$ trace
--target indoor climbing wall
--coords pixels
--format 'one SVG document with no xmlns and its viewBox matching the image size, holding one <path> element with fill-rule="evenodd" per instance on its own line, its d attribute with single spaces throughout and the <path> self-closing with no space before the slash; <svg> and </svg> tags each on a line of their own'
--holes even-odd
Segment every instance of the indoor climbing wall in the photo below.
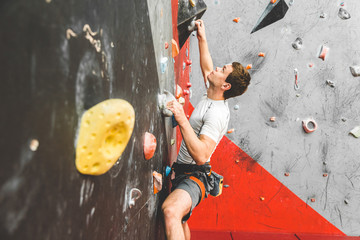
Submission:
<svg viewBox="0 0 360 240">
<path fill-rule="evenodd" d="M 2 73 L 0 90 L 1 106 L 0 128 L 2 135 L 0 139 L 1 160 L 0 177 L 0 239 L 164 239 L 160 210 L 161 202 L 169 188 L 161 185 L 166 163 L 177 155 L 171 154 L 174 143 L 175 132 L 171 125 L 171 120 L 163 118 L 158 107 L 158 95 L 166 89 L 173 92 L 174 78 L 171 41 L 172 37 L 171 3 L 164 1 L 142 1 L 138 0 L 100 1 L 15 0 L 11 1 L 2 1 L 0 11 L 0 68 Z M 171 45 L 165 49 L 165 42 Z"/>
<path fill-rule="evenodd" d="M 255 235 L 245 238 L 250 234 L 262 233 L 275 234 L 273 239 L 308 239 L 310 235 L 323 239 L 332 239 L 326 235 L 351 236 L 360 236 L 360 193 L 360 142 L 359 138 L 360 114 L 360 80 L 359 75 L 360 53 L 359 41 L 360 1 L 323 0 L 311 1 L 288 0 L 274 1 L 264 0 L 250 1 L 207 0 L 208 10 L 204 15 L 208 44 L 215 65 L 220 67 L 233 61 L 238 61 L 249 68 L 252 79 L 248 91 L 242 96 L 229 100 L 231 115 L 229 129 L 234 128 L 234 132 L 226 134 L 212 158 L 213 170 L 223 175 L 225 187 L 222 196 L 208 199 L 195 210 L 190 222 L 194 239 L 232 239 L 255 239 Z M 190 57 L 193 63 L 190 78 L 192 85 L 191 103 L 195 106 L 204 92 L 196 36 L 190 36 Z M 272 239 L 267 235 L 256 235 L 261 239 Z"/>
</svg>

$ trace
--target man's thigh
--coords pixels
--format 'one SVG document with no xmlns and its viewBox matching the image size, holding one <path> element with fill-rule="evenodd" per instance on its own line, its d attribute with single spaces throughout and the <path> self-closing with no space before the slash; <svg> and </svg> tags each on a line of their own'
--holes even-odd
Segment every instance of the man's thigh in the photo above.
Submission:
<svg viewBox="0 0 360 240">
<path fill-rule="evenodd" d="M 190 210 L 192 205 L 192 200 L 189 193 L 186 191 L 182 189 L 176 189 L 172 192 L 171 192 L 164 202 L 163 204 L 163 208 L 172 207 L 174 208 L 181 218 L 187 214 Z"/>
</svg>

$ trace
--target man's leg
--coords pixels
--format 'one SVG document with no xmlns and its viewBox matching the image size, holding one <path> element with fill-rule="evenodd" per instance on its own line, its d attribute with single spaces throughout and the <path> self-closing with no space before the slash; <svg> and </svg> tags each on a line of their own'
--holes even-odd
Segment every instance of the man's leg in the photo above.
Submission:
<svg viewBox="0 0 360 240">
<path fill-rule="evenodd" d="M 168 240 L 185 240 L 184 229 L 182 225 L 182 218 L 190 211 L 192 203 L 191 197 L 190 197 L 189 193 L 182 189 L 176 189 L 169 195 L 165 201 L 162 206 L 162 210 L 164 215 L 165 225 L 165 229 Z"/>
<path fill-rule="evenodd" d="M 182 224 L 184 232 L 185 238 L 185 240 L 190 240 L 191 236 L 190 230 L 188 225 L 187 222 L 187 221 Z"/>
</svg>

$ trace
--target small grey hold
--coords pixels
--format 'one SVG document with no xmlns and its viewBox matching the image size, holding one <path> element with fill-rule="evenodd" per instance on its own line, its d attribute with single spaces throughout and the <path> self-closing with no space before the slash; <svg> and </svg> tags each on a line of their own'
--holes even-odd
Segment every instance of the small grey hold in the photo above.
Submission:
<svg viewBox="0 0 360 240">
<path fill-rule="evenodd" d="M 323 165 L 327 165 L 327 162 L 323 162 Z"/>
<path fill-rule="evenodd" d="M 346 10 L 344 8 L 340 8 L 338 14 L 339 17 L 344 20 L 350 19 L 351 17 L 350 13 Z"/>
<path fill-rule="evenodd" d="M 302 47 L 303 43 L 301 38 L 299 37 L 297 38 L 296 39 L 292 44 L 292 47 L 297 50 L 300 50 Z"/>
<path fill-rule="evenodd" d="M 320 15 L 320 18 L 326 18 L 327 14 L 326 16 L 326 13 L 322 12 Z"/>
<path fill-rule="evenodd" d="M 289 3 L 290 7 L 291 6 L 294 4 L 294 0 L 290 0 Z"/>
<path fill-rule="evenodd" d="M 228 188 L 230 186 L 228 185 L 224 185 L 224 188 Z"/>
<path fill-rule="evenodd" d="M 360 75 L 360 66 L 358 65 L 354 66 L 350 66 L 350 70 L 353 76 L 355 77 L 359 77 Z"/>
<path fill-rule="evenodd" d="M 234 108 L 234 110 L 239 110 L 239 105 L 235 105 Z"/>
<path fill-rule="evenodd" d="M 340 119 L 344 122 L 348 121 L 347 120 L 345 117 L 343 117 Z"/>
<path fill-rule="evenodd" d="M 347 204 L 350 202 L 346 199 L 344 199 L 344 203 Z"/>
<path fill-rule="evenodd" d="M 335 87 L 335 83 L 333 81 L 329 80 L 326 81 L 326 82 L 330 87 L 334 88 Z"/>
</svg>

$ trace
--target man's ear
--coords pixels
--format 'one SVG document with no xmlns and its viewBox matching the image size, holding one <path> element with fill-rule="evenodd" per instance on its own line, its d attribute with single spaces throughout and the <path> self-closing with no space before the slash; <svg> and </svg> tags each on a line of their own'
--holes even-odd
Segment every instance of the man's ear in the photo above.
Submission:
<svg viewBox="0 0 360 240">
<path fill-rule="evenodd" d="M 222 90 L 226 91 L 230 89 L 231 89 L 231 84 L 226 82 L 222 85 L 221 89 L 222 87 Z"/>
</svg>

